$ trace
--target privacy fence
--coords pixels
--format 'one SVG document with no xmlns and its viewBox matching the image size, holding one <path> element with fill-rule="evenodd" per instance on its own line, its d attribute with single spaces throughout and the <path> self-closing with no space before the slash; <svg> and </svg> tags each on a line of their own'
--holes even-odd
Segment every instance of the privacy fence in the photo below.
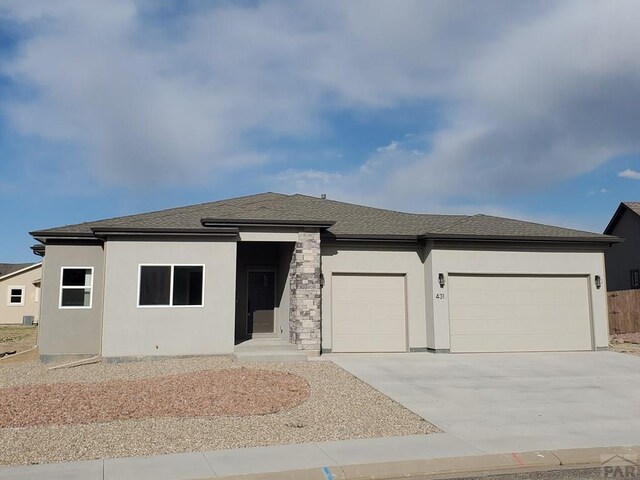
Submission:
<svg viewBox="0 0 640 480">
<path fill-rule="evenodd" d="M 612 292 L 608 293 L 609 328 L 611 334 L 620 333 L 629 333 L 640 332 L 640 289 L 627 290 Z"/>
</svg>

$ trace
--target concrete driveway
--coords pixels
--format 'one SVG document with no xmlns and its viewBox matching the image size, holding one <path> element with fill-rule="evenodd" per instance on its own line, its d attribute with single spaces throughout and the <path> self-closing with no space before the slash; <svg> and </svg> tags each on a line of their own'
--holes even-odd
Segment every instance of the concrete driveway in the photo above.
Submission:
<svg viewBox="0 0 640 480">
<path fill-rule="evenodd" d="M 640 445 L 640 357 L 610 352 L 585 352 L 579 353 L 463 354 L 453 355 L 415 354 L 332 354 L 330 359 L 367 383 L 453 436 L 487 453 L 497 453 L 551 449 L 633 445 Z"/>
</svg>

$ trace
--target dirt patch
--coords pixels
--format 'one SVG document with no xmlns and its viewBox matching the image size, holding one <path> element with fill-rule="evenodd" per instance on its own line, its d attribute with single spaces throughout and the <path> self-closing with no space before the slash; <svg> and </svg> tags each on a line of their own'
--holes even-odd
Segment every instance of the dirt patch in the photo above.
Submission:
<svg viewBox="0 0 640 480">
<path fill-rule="evenodd" d="M 640 345 L 635 343 L 612 343 L 610 349 L 615 352 L 628 354 L 636 356 L 640 356 Z"/>
<path fill-rule="evenodd" d="M 610 336 L 610 342 L 613 344 L 625 343 L 634 344 L 640 344 L 640 332 L 634 332 L 636 333 L 615 334 Z"/>
<path fill-rule="evenodd" d="M 0 428 L 96 423 L 154 417 L 189 417 L 231 415 L 241 416 L 274 413 L 295 407 L 308 399 L 310 391 L 307 382 L 298 376 L 284 372 L 241 369 L 224 369 L 134 381 L 111 381 L 98 383 L 33 385 L 0 389 L 0 396 L 3 400 L 0 409 Z"/>
<path fill-rule="evenodd" d="M 0 346 L 8 346 L 21 344 L 35 345 L 37 331 L 37 327 L 9 326 L 5 325 L 0 327 Z"/>
</svg>

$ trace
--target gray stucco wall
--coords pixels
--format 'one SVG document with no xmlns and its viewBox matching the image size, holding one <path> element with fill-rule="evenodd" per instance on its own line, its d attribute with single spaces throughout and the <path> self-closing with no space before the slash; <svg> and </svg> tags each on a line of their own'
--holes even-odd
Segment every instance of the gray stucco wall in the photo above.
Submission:
<svg viewBox="0 0 640 480">
<path fill-rule="evenodd" d="M 630 273 L 630 269 L 640 269 L 640 217 L 634 213 L 626 210 L 621 216 L 612 234 L 625 239 L 625 241 L 614 245 L 605 251 L 605 255 L 607 282 L 607 287 L 609 291 L 627 290 L 631 288 Z"/>
<path fill-rule="evenodd" d="M 499 245 L 487 245 L 483 248 L 461 245 L 457 246 L 435 245 L 430 251 L 427 259 L 430 263 L 431 277 L 431 290 L 427 289 L 427 296 L 433 297 L 433 324 L 428 327 L 428 331 L 433 331 L 433 337 L 429 338 L 429 347 L 438 350 L 450 350 L 449 297 L 449 274 L 477 274 L 576 275 L 588 277 L 593 338 L 595 348 L 604 348 L 608 346 L 608 317 L 606 293 L 606 285 L 599 289 L 595 287 L 594 275 L 604 276 L 604 259 L 602 251 L 585 249 L 581 251 L 574 247 L 570 249 L 535 247 L 530 248 L 522 247 L 508 249 Z M 445 287 L 441 289 L 438 284 L 438 273 L 444 273 L 446 280 Z M 445 293 L 444 299 L 435 299 L 436 293 Z"/>
<path fill-rule="evenodd" d="M 104 319 L 102 353 L 104 357 L 195 355 L 232 354 L 234 345 L 236 267 L 236 241 L 221 239 L 166 241 L 122 240 L 106 242 L 106 258 Z M 139 264 L 204 264 L 204 306 L 163 307 L 137 307 Z"/>
<path fill-rule="evenodd" d="M 332 348 L 332 291 L 333 275 L 342 273 L 401 274 L 406 276 L 407 326 L 409 348 L 415 350 L 425 349 L 427 345 L 427 317 L 425 297 L 425 269 L 422 248 L 418 252 L 415 247 L 386 247 L 378 245 L 361 246 L 337 245 L 322 245 L 322 269 L 325 281 L 322 291 L 322 350 L 328 350 Z"/>
<path fill-rule="evenodd" d="M 102 245 L 93 244 L 47 244 L 44 262 L 41 296 L 41 315 L 39 327 L 39 351 L 41 356 L 55 355 L 96 354 L 100 353 L 100 346 L 103 299 L 104 253 Z M 63 309 L 59 308 L 61 271 L 62 267 L 75 267 L 94 267 L 93 280 L 92 307 L 85 309 Z"/>
</svg>

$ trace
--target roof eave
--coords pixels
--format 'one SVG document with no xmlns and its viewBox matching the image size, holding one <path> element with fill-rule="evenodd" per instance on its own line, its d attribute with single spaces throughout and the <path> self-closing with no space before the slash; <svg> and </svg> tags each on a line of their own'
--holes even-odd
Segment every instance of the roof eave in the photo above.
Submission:
<svg viewBox="0 0 640 480">
<path fill-rule="evenodd" d="M 626 210 L 630 210 L 634 213 L 637 213 L 631 209 L 623 202 L 621 202 L 608 224 L 603 233 L 606 235 L 610 235 L 622 215 Z"/>
<path fill-rule="evenodd" d="M 420 239 L 418 235 L 399 235 L 377 234 L 334 234 L 330 233 L 324 235 L 325 238 L 329 238 L 333 240 L 344 241 L 366 241 L 398 243 L 417 243 Z"/>
<path fill-rule="evenodd" d="M 335 224 L 335 221 L 319 220 L 290 220 L 268 219 L 226 219 L 204 217 L 200 221 L 202 226 L 210 228 L 213 227 L 231 226 L 238 227 L 295 227 L 302 228 L 306 227 L 323 228 L 329 228 Z"/>
<path fill-rule="evenodd" d="M 132 236 L 137 237 L 160 236 L 182 237 L 187 236 L 191 237 L 196 236 L 203 236 L 210 237 L 212 236 L 237 237 L 239 232 L 238 228 L 231 227 L 207 229 L 202 229 L 150 228 L 128 228 L 106 227 L 92 229 L 94 235 L 98 238 L 104 238 L 116 236 Z"/>
<path fill-rule="evenodd" d="M 438 240 L 470 240 L 486 242 L 497 241 L 522 242 L 547 243 L 570 243 L 593 244 L 611 244 L 623 242 L 624 240 L 618 237 L 613 236 L 591 237 L 538 236 L 491 235 L 458 234 L 427 234 L 419 236 L 421 240 L 437 239 Z"/>
<path fill-rule="evenodd" d="M 10 273 L 2 276 L 0 276 L 0 281 L 4 280 L 29 271 L 41 266 L 43 262 L 39 262 L 19 270 Z"/>
</svg>

